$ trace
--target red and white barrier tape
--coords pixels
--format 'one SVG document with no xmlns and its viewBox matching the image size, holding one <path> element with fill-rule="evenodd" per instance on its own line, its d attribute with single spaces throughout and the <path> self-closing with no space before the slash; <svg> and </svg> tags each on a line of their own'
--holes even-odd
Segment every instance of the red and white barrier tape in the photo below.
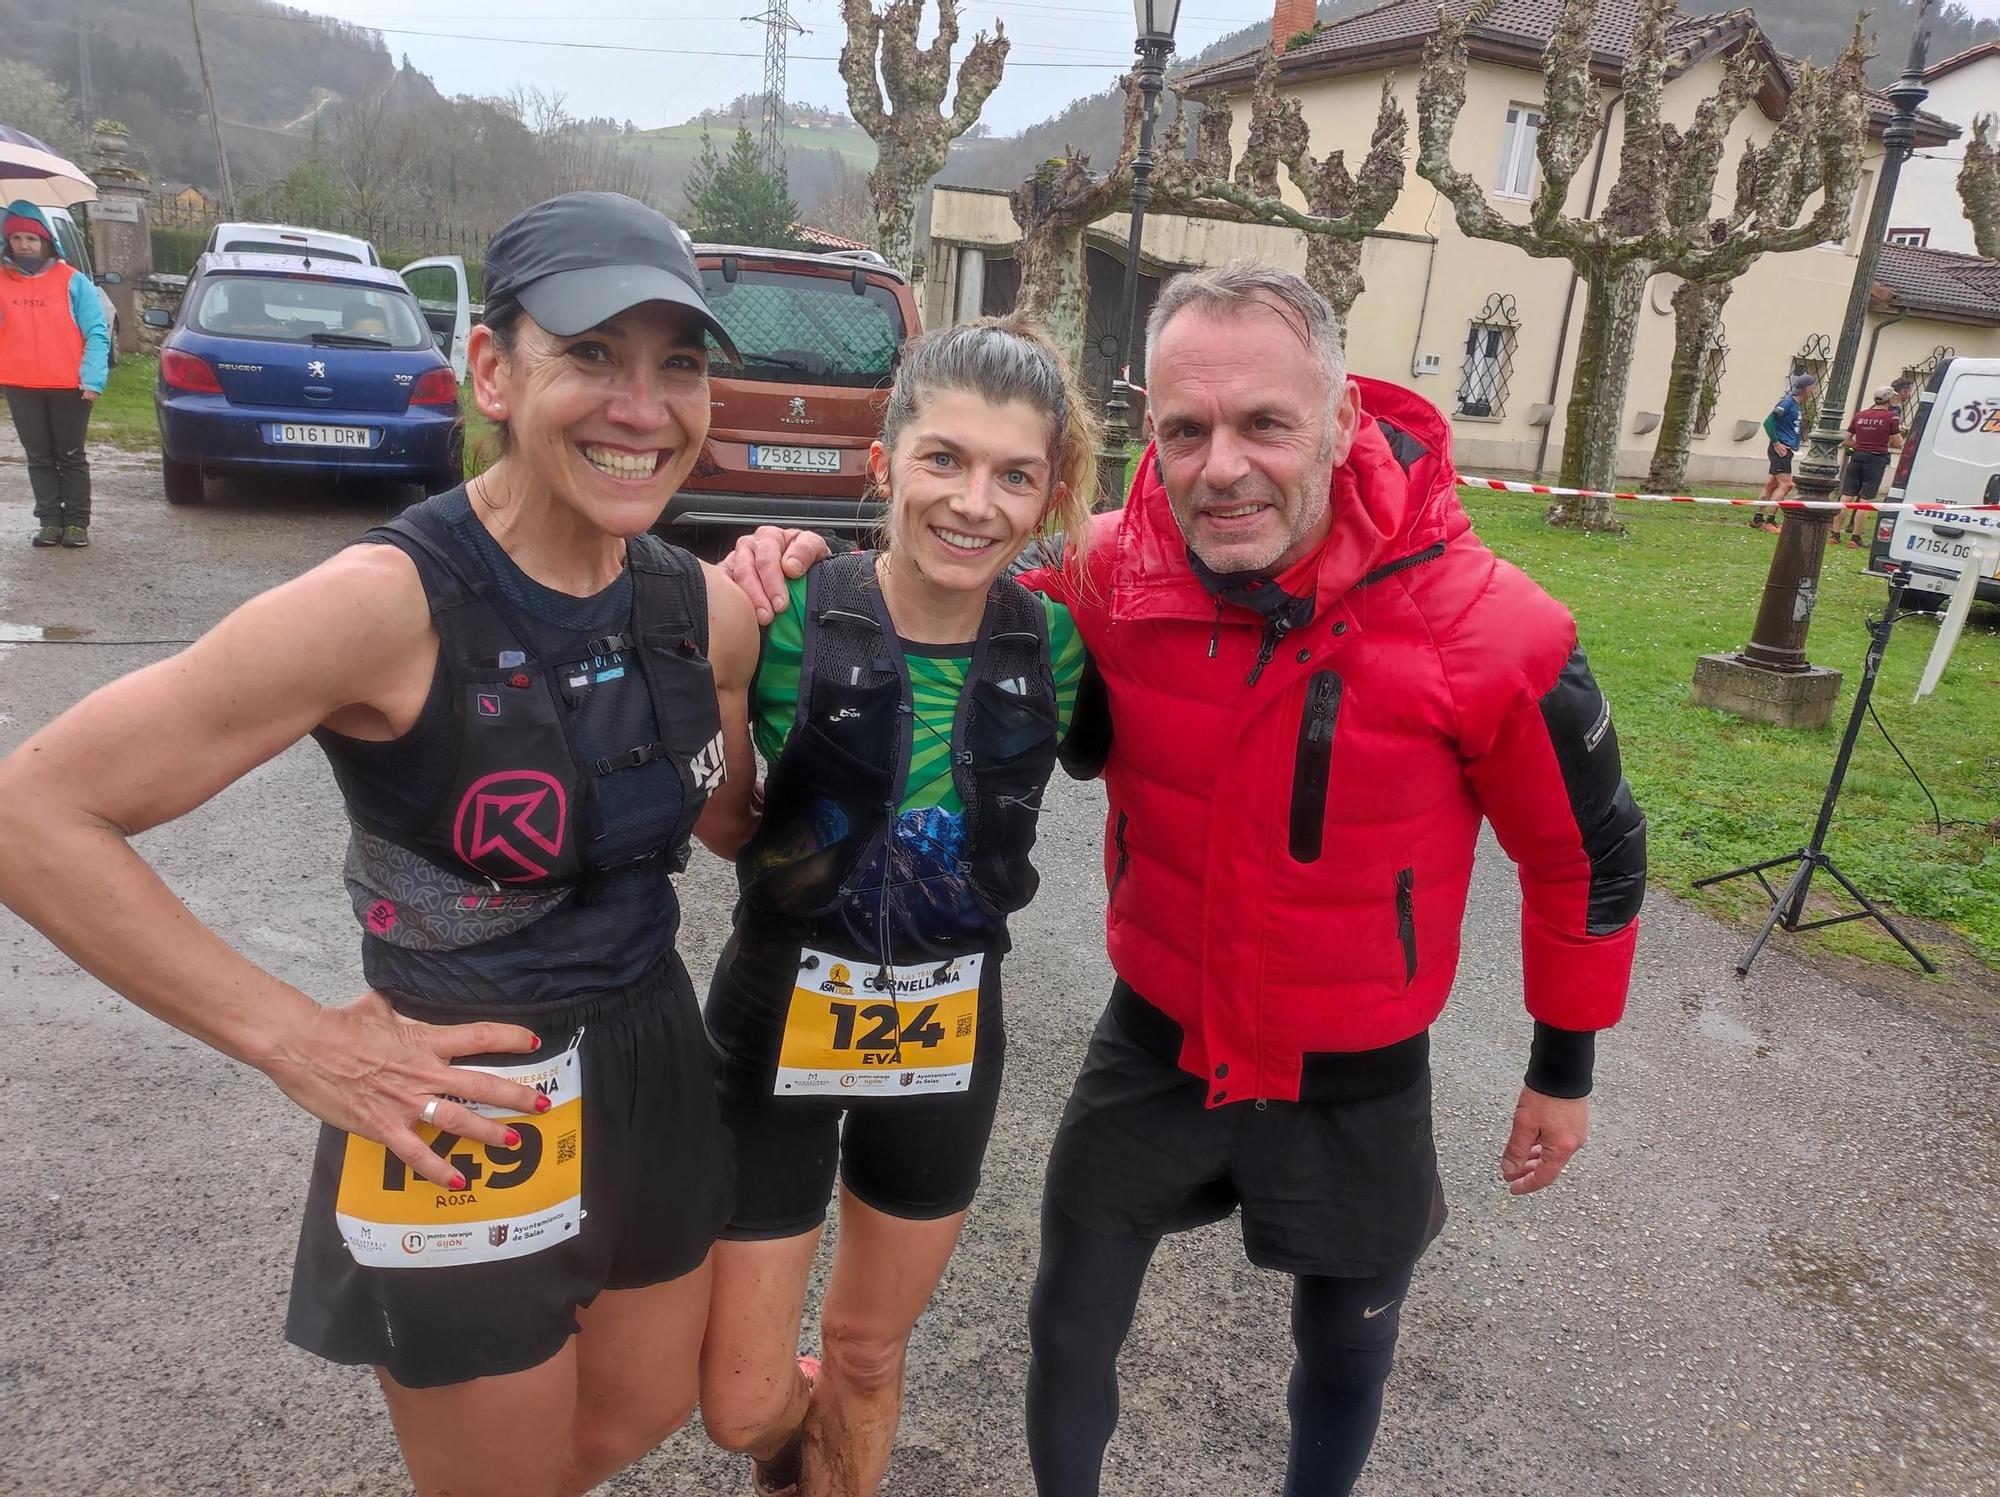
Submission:
<svg viewBox="0 0 2000 1497">
<path fill-rule="evenodd" d="M 1749 498 L 1616 492 L 1560 487 L 1460 474 L 1455 481 L 1462 486 L 1481 487 L 1504 492 L 1559 497 L 1606 498 L 1616 500 L 1765 508 L 1802 511 L 1823 510 L 1851 510 L 1890 513 L 1908 510 L 1946 510 L 1954 512 L 2000 512 L 2000 504 L 1961 504 L 1938 502 L 1882 502 L 1858 500 L 1806 500 L 1790 498 L 1774 501 Z"/>
</svg>

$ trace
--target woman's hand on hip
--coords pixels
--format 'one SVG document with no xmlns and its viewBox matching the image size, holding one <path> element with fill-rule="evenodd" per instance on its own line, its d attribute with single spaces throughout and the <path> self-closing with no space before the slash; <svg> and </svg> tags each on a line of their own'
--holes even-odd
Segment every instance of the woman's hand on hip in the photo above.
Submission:
<svg viewBox="0 0 2000 1497">
<path fill-rule="evenodd" d="M 532 1088 L 448 1063 L 466 1055 L 525 1054 L 538 1049 L 541 1041 L 525 1027 L 488 1021 L 435 1025 L 399 1017 L 379 992 L 371 991 L 352 1004 L 318 1010 L 262 1067 L 275 1083 L 298 1105 L 335 1127 L 380 1142 L 415 1172 L 443 1187 L 454 1188 L 457 1171 L 422 1141 L 413 1124 L 425 1120 L 447 1133 L 495 1146 L 511 1146 L 510 1129 L 503 1123 L 483 1116 L 465 1103 L 482 1103 L 529 1116 L 547 1108 L 547 1099 Z"/>
</svg>

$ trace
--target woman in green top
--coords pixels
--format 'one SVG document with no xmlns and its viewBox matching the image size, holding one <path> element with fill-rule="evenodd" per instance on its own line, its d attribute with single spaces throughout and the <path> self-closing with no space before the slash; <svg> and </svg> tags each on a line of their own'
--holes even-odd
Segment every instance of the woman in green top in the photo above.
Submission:
<svg viewBox="0 0 2000 1497">
<path fill-rule="evenodd" d="M 828 559 L 791 585 L 789 607 L 771 622 L 752 695 L 753 732 L 770 765 L 760 829 L 738 859 L 742 900 L 706 1008 L 725 1118 L 738 1144 L 737 1210 L 715 1253 L 716 1276 L 703 1355 L 701 1409 L 716 1443 L 750 1455 L 758 1493 L 873 1494 L 886 1468 L 900 1411 L 906 1341 L 943 1271 L 967 1214 L 995 1113 L 1004 1049 L 999 973 L 1010 914 L 1032 898 L 1037 878 L 1028 858 L 1044 785 L 1071 733 L 1088 662 L 1068 612 L 1015 583 L 1007 570 L 1039 533 L 1085 534 L 1096 440 L 1089 408 L 1048 340 L 1012 319 L 935 330 L 906 347 L 870 468 L 889 505 L 882 548 Z M 797 1357 L 807 1283 L 838 1169 L 841 1229 L 820 1321 L 825 1365 Z"/>
</svg>

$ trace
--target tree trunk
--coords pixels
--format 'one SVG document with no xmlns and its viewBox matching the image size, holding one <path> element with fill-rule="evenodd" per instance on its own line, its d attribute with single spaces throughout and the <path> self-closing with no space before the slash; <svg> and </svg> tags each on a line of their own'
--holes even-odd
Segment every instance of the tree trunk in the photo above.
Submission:
<svg viewBox="0 0 2000 1497">
<path fill-rule="evenodd" d="M 1089 296 L 1085 226 L 1050 223 L 1024 236 L 1016 253 L 1020 276 L 1016 308 L 1038 320 L 1074 370 L 1081 370 L 1084 360 Z"/>
<path fill-rule="evenodd" d="M 1304 275 L 1307 282 L 1329 300 L 1344 337 L 1346 317 L 1363 286 L 1359 265 L 1363 244 L 1357 240 L 1338 240 L 1322 235 L 1308 235 L 1307 240 L 1307 255 Z"/>
<path fill-rule="evenodd" d="M 1676 492 L 1685 482 L 1689 447 L 1700 420 L 1709 353 L 1734 283 L 1705 287 L 1687 281 L 1675 291 L 1676 342 L 1667 395 L 1647 483 L 1654 492 Z"/>
<path fill-rule="evenodd" d="M 1609 269 L 1592 263 L 1582 267 L 1588 292 L 1568 410 L 1560 482 L 1562 486 L 1607 490 L 1613 487 L 1628 383 L 1646 284 L 1654 268 L 1649 260 L 1633 260 Z M 1595 530 L 1622 531 L 1608 499 L 1564 499 L 1550 509 L 1549 523 Z"/>
<path fill-rule="evenodd" d="M 915 275 L 915 235 L 919 196 L 928 176 L 915 176 L 917 165 L 907 160 L 887 142 L 882 142 L 877 166 L 869 180 L 879 228 L 878 249 L 890 266 L 906 275 Z"/>
</svg>

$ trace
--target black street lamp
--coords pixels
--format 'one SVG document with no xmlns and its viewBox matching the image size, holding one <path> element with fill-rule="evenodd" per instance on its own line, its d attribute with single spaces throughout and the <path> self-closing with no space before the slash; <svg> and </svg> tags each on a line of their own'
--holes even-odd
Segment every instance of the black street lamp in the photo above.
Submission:
<svg viewBox="0 0 2000 1497">
<path fill-rule="evenodd" d="M 1900 173 L 1915 144 L 1917 109 L 1929 94 L 1924 82 L 1928 0 L 1921 0 L 1905 69 L 1886 94 L 1895 108 L 1883 135 L 1884 155 L 1856 265 L 1834 362 L 1819 392 L 1818 417 L 1799 455 L 1797 486 L 1801 499 L 1822 500 L 1836 497 L 1841 469 L 1841 424 Z M 1806 710 L 1777 714 L 1799 726 L 1818 726 L 1826 722 L 1839 674 L 1816 672 L 1806 659 L 1805 647 L 1829 530 L 1838 512 L 1831 509 L 1785 510 L 1752 638 L 1731 664 L 1736 672 L 1781 677 L 1830 676 L 1815 690 L 1803 692 L 1747 686 L 1747 695 L 1762 708 L 1748 715 L 1767 716 L 1773 703 Z M 1702 670 L 1697 670 L 1697 700 L 1702 699 Z M 1717 700 L 1708 703 L 1734 710 L 1733 702 Z"/>
<path fill-rule="evenodd" d="M 1105 418 L 1099 470 L 1100 502 L 1114 505 L 1123 502 L 1126 450 L 1134 434 L 1126 382 L 1119 374 L 1121 366 L 1139 364 L 1137 308 L 1144 215 L 1153 165 L 1152 141 L 1167 59 L 1172 55 L 1180 0 L 1133 0 L 1137 37 L 1135 44 L 1142 104 L 1138 149 L 1133 164 L 1129 238 L 1120 318 L 1116 330 L 1104 336 L 1098 347 L 1107 368 Z"/>
</svg>

